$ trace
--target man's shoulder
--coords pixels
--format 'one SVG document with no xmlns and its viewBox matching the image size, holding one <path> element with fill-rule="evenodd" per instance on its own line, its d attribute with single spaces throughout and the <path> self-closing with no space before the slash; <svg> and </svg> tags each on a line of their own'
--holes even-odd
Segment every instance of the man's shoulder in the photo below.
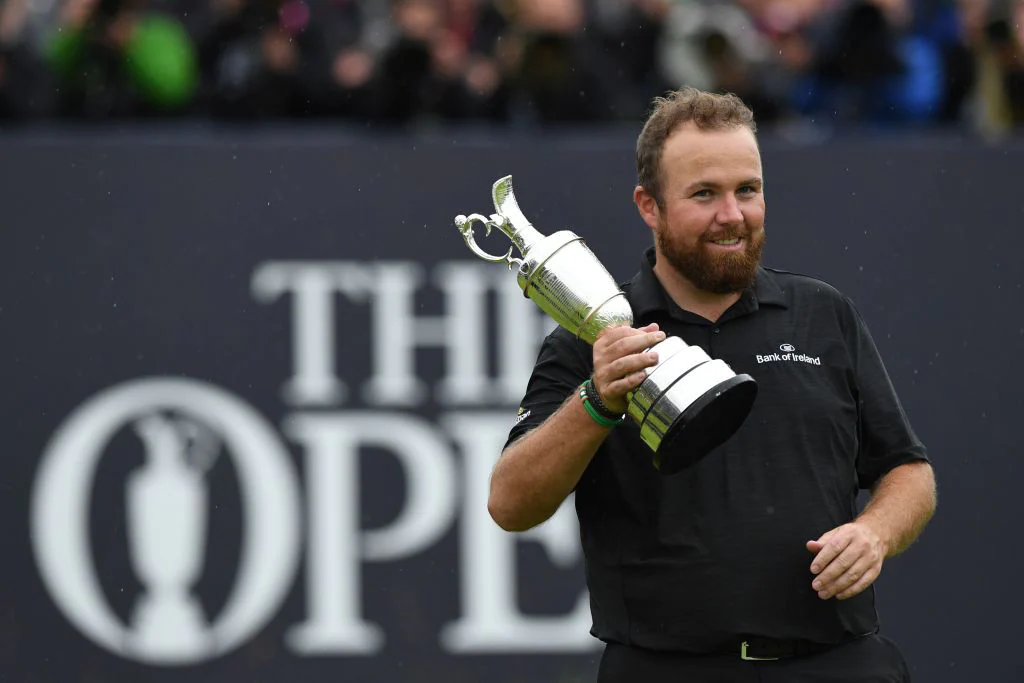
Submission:
<svg viewBox="0 0 1024 683">
<path fill-rule="evenodd" d="M 825 301 L 846 306 L 852 303 L 849 297 L 831 283 L 818 277 L 803 273 L 772 267 L 762 266 L 763 272 L 784 294 L 789 304 L 810 304 Z"/>
</svg>

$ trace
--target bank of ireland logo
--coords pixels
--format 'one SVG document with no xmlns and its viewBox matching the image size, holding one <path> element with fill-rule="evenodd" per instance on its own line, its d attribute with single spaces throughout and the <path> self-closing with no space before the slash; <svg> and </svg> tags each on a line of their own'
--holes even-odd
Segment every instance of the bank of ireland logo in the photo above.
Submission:
<svg viewBox="0 0 1024 683">
<path fill-rule="evenodd" d="M 804 353 L 797 353 L 795 345 L 788 343 L 782 343 L 779 347 L 779 351 L 763 354 L 758 354 L 754 356 L 758 364 L 784 362 L 782 363 L 795 362 L 811 365 L 821 365 L 821 360 L 820 356 L 812 357 Z"/>
<path fill-rule="evenodd" d="M 210 384 L 179 378 L 140 379 L 108 389 L 80 406 L 55 433 L 42 457 L 32 496 L 31 541 L 42 579 L 54 601 L 70 622 L 96 643 L 121 656 L 153 664 L 190 664 L 222 654 L 243 643 L 268 621 L 284 600 L 298 566 L 300 537 L 299 486 L 287 451 L 273 429 L 257 412 L 236 397 Z M 125 481 L 127 549 L 144 590 L 125 624 L 104 600 L 89 544 L 89 510 L 96 469 L 110 440 L 125 427 L 137 433 L 146 462 Z M 244 521 L 237 580 L 221 612 L 209 624 L 190 591 L 202 568 L 209 503 L 203 474 L 218 451 L 230 456 L 238 475 Z"/>
</svg>

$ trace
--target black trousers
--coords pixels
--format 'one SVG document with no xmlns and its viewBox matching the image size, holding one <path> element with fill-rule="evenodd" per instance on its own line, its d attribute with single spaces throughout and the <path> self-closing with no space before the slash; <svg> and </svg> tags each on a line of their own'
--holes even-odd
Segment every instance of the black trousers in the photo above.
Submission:
<svg viewBox="0 0 1024 683">
<path fill-rule="evenodd" d="M 598 683 L 909 683 L 910 675 L 906 662 L 894 642 L 880 635 L 871 635 L 820 653 L 771 661 L 744 661 L 738 654 L 697 656 L 645 650 L 615 643 L 608 644 L 600 662 Z"/>
</svg>

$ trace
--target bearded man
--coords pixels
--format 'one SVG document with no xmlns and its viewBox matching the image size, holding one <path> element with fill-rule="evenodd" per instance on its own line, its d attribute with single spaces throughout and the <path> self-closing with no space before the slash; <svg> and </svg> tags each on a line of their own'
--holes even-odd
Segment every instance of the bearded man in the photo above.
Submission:
<svg viewBox="0 0 1024 683">
<path fill-rule="evenodd" d="M 593 617 L 592 635 L 605 643 L 598 683 L 704 681 L 780 683 L 909 680 L 908 664 L 893 641 L 881 634 L 872 586 L 886 560 L 904 551 L 920 534 L 936 508 L 935 477 L 924 447 L 911 428 L 864 320 L 848 298 L 824 281 L 760 264 L 765 237 L 764 181 L 753 113 L 739 98 L 686 88 L 657 99 L 637 141 L 635 205 L 654 238 L 635 277 L 623 286 L 637 325 L 607 328 L 591 347 L 559 326 L 545 339 L 507 443 L 493 470 L 488 508 L 495 522 L 508 531 L 523 531 L 546 521 L 574 491 Z M 678 336 L 758 381 L 757 399 L 740 429 L 707 456 L 669 477 L 658 472 L 636 426 L 623 420 L 628 397 L 659 359 L 650 349 L 667 335 Z M 867 504 L 858 510 L 857 495 L 862 488 L 871 491 Z"/>
</svg>

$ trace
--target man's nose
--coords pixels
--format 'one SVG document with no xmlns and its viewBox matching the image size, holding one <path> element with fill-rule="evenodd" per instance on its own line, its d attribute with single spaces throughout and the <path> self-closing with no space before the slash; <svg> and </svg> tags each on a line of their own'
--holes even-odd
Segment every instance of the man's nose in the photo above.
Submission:
<svg viewBox="0 0 1024 683">
<path fill-rule="evenodd" d="M 735 225 L 743 222 L 744 217 L 737 200 L 733 195 L 726 195 L 722 198 L 716 218 L 718 223 L 724 225 Z"/>
</svg>

